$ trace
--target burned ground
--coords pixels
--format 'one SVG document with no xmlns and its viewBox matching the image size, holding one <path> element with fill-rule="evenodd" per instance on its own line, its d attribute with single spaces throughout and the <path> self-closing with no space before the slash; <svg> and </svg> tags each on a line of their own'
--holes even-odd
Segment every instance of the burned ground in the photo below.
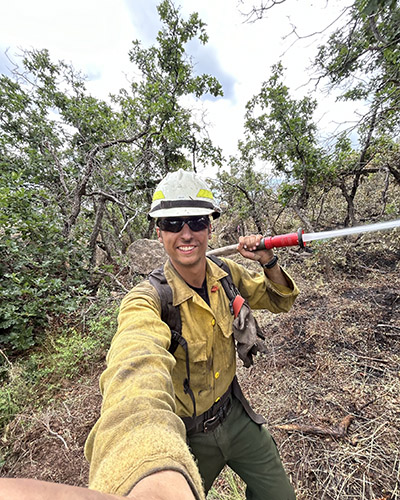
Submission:
<svg viewBox="0 0 400 500">
<path fill-rule="evenodd" d="M 279 447 L 282 459 L 296 489 L 298 500 L 366 499 L 371 500 L 400 498 L 400 371 L 400 281 L 398 248 L 387 248 L 376 253 L 351 250 L 350 245 L 342 250 L 345 258 L 338 262 L 333 259 L 284 255 L 289 272 L 294 276 L 302 293 L 290 313 L 278 315 L 262 312 L 255 313 L 266 337 L 267 354 L 260 356 L 250 369 L 244 369 L 239 361 L 238 374 L 245 392 L 256 410 L 263 413 Z M 68 382 L 51 405 L 40 412 L 19 415 L 7 429 L 2 445 L 8 448 L 7 459 L 0 474 L 11 477 L 30 477 L 78 485 L 87 485 L 88 467 L 83 455 L 83 444 L 98 415 L 101 402 L 98 387 L 98 376 L 104 365 L 99 365 L 81 380 Z M 217 489 L 229 499 L 228 486 L 223 477 L 217 481 Z"/>
</svg>

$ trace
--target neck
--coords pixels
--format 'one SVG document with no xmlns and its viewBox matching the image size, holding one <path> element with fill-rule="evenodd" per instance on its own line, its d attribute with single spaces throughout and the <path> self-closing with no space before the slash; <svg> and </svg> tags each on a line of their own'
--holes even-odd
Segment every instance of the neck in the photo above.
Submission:
<svg viewBox="0 0 400 500">
<path fill-rule="evenodd" d="M 170 258 L 170 261 L 173 266 L 186 283 L 199 289 L 203 284 L 204 280 L 206 276 L 206 259 L 204 256 L 204 259 L 194 265 L 184 266 L 174 262 Z"/>
</svg>

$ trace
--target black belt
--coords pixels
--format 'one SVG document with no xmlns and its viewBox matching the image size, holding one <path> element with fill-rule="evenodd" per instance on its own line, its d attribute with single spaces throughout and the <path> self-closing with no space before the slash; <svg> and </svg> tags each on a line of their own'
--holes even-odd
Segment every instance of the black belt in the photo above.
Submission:
<svg viewBox="0 0 400 500">
<path fill-rule="evenodd" d="M 211 408 L 202 414 L 193 418 L 191 417 L 181 417 L 186 427 L 186 432 L 188 436 L 202 432 L 211 432 L 217 428 L 226 418 L 232 403 L 232 383 L 226 392 L 221 397 Z"/>
</svg>

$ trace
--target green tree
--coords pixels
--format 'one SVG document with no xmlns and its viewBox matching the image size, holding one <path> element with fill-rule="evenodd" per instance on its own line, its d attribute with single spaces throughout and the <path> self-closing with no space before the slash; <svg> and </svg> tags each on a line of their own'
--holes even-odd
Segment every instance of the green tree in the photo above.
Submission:
<svg viewBox="0 0 400 500">
<path fill-rule="evenodd" d="M 186 22 L 169 0 L 163 0 L 158 7 L 162 28 L 158 34 L 155 46 L 145 50 L 135 41 L 129 57 L 142 74 L 128 89 L 123 89 L 108 102 L 93 97 L 87 93 L 84 77 L 64 62 L 53 63 L 47 50 L 26 51 L 19 67 L 15 67 L 12 76 L 0 75 L 0 208 L 0 248 L 2 265 L 0 278 L 2 305 L 0 309 L 0 341 L 13 349 L 24 349 L 33 343 L 49 316 L 60 313 L 69 296 L 76 305 L 81 285 L 90 289 L 99 281 L 90 279 L 95 268 L 97 248 L 101 247 L 110 262 L 123 253 L 133 240 L 150 234 L 151 226 L 146 216 L 154 186 L 168 171 L 189 166 L 188 156 L 203 163 L 219 164 L 221 155 L 220 150 L 211 144 L 201 126 L 194 120 L 190 107 L 182 105 L 182 97 L 189 96 L 198 99 L 207 92 L 215 96 L 223 94 L 217 79 L 209 75 L 195 76 L 192 61 L 185 52 L 186 43 L 197 36 L 202 44 L 208 42 L 204 24 L 195 13 Z"/>
<path fill-rule="evenodd" d="M 319 47 L 315 63 L 315 67 L 320 79 L 328 79 L 330 87 L 344 89 L 340 98 L 346 100 L 358 100 L 370 103 L 371 109 L 363 119 L 374 119 L 376 131 L 398 135 L 399 131 L 398 115 L 400 108 L 400 8 L 397 2 L 392 0 L 357 0 L 348 12 L 346 20 L 342 26 L 334 31 L 325 44 Z"/>
<path fill-rule="evenodd" d="M 263 83 L 261 91 L 248 102 L 246 107 L 245 132 L 245 140 L 240 142 L 239 147 L 243 158 L 252 161 L 257 158 L 272 166 L 276 175 L 282 179 L 281 194 L 281 200 L 284 205 L 290 205 L 296 212 L 307 228 L 311 225 L 306 216 L 306 210 L 310 194 L 313 187 L 323 182 L 326 169 L 326 162 L 323 151 L 317 144 L 317 128 L 312 119 L 317 103 L 307 96 L 299 100 L 291 98 L 288 87 L 282 83 L 283 77 L 283 66 L 279 63 L 272 68 L 272 74 L 268 81 Z"/>
<path fill-rule="evenodd" d="M 357 0 L 349 10 L 344 24 L 333 32 L 327 43 L 319 47 L 315 65 L 320 79 L 327 79 L 331 88 L 342 89 L 339 99 L 364 102 L 367 109 L 359 121 L 359 153 L 350 155 L 346 161 L 347 168 L 339 167 L 335 181 L 346 200 L 348 208 L 345 224 L 353 224 L 356 220 L 354 201 L 363 177 L 379 170 L 385 170 L 394 177 L 395 182 L 399 182 L 396 155 L 389 155 L 384 151 L 392 139 L 397 143 L 400 131 L 398 117 L 400 105 L 400 9 L 397 2 L 392 0 Z M 386 161 L 379 164 L 373 159 L 384 156 Z M 338 148 L 345 142 L 339 141 Z"/>
<path fill-rule="evenodd" d="M 275 213 L 275 210 L 269 210 L 277 199 L 268 183 L 268 181 L 262 173 L 256 171 L 253 166 L 235 158 L 230 158 L 230 172 L 223 170 L 219 171 L 216 179 L 212 183 L 218 198 L 222 200 L 226 208 L 223 213 L 224 219 L 228 220 L 230 225 L 233 228 L 241 227 L 239 229 L 247 232 L 256 230 L 260 234 L 266 234 L 267 230 L 273 228 L 273 223 L 270 218 L 270 213 Z M 255 227 L 249 227 L 249 223 Z"/>
</svg>

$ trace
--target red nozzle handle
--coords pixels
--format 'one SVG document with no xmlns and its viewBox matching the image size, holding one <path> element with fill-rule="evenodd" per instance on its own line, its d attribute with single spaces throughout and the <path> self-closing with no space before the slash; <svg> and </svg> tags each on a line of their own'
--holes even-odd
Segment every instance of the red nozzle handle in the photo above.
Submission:
<svg viewBox="0 0 400 500">
<path fill-rule="evenodd" d="M 270 237 L 265 237 L 261 240 L 260 244 L 257 248 L 257 250 L 269 249 L 281 247 L 295 246 L 298 245 L 303 249 L 305 245 L 302 238 L 302 234 L 305 232 L 300 228 L 296 233 L 292 233 Z"/>
</svg>

